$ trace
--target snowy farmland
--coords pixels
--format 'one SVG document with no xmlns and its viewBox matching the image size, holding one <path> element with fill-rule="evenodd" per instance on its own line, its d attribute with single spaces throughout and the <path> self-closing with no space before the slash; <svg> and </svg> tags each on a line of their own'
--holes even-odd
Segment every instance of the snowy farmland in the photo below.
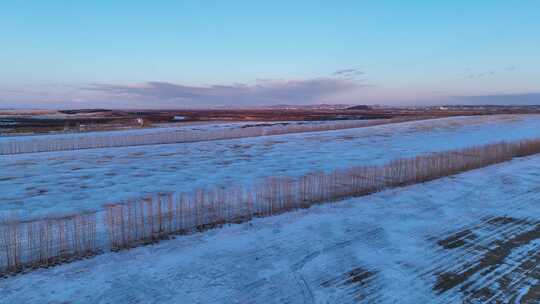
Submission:
<svg viewBox="0 0 540 304">
<path fill-rule="evenodd" d="M 184 303 L 458 303 L 537 303 L 539 274 L 538 255 L 540 248 L 538 224 L 540 220 L 538 185 L 540 181 L 540 156 L 524 158 L 451 177 L 303 210 L 179 238 L 155 245 L 114 253 L 0 280 L 1 303 L 55 303 L 178 303 L 179 298 Z M 444 277 L 453 277 L 446 285 L 440 283 Z"/>
<path fill-rule="evenodd" d="M 330 171 L 334 169 L 366 164 L 379 164 L 401 157 L 409 157 L 425 153 L 455 149 L 505 140 L 514 140 L 538 137 L 540 133 L 540 116 L 511 116 L 462 117 L 401 123 L 345 130 L 269 136 L 250 138 L 164 145 L 55 152 L 0 156 L 0 161 L 3 169 L 0 173 L 0 199 L 1 211 L 17 212 L 21 217 L 34 217 L 52 214 L 66 214 L 84 210 L 99 210 L 104 205 L 156 192 L 183 191 L 230 184 L 247 185 L 268 176 L 296 176 L 315 171 Z"/>
<path fill-rule="evenodd" d="M 91 259 L 0 280 L 8 302 L 33 302 L 45 297 L 52 302 L 70 301 L 77 294 L 87 295 L 76 302 L 173 302 L 180 297 L 195 303 L 224 303 L 315 302 L 344 303 L 362 300 L 369 302 L 393 302 L 397 299 L 410 299 L 409 303 L 426 302 L 455 302 L 463 297 L 472 302 L 507 301 L 511 299 L 537 299 L 537 256 L 531 253 L 536 250 L 538 217 L 534 212 L 535 186 L 539 157 L 528 157 L 424 184 L 395 189 L 364 197 L 230 226 L 119 253 L 106 253 Z M 75 214 L 87 210 L 102 210 L 104 206 L 155 193 L 186 191 L 231 185 L 250 186 L 269 176 L 299 177 L 307 173 L 331 171 L 361 165 L 382 165 L 394 159 L 506 141 L 540 138 L 540 115 L 500 115 L 479 117 L 461 117 L 390 124 L 343 130 L 173 144 L 40 153 L 0 156 L 0 212 L 26 218 Z M 76 279 L 61 286 L 71 286 L 63 292 L 42 282 L 45 276 L 53 276 L 55 281 Z M 25 284 L 46 284 L 38 291 L 26 294 L 17 291 Z M 133 281 L 145 288 L 125 289 L 122 281 Z M 129 270 L 126 274 L 114 271 L 116 265 Z M 218 265 L 202 265 L 213 256 Z M 101 291 L 95 293 L 85 289 L 87 283 Z M 284 288 L 282 282 L 292 282 L 296 288 Z M 415 290 L 398 294 L 413 285 Z M 255 269 L 247 273 L 250 260 Z M 239 125 L 224 125 L 236 129 Z"/>
</svg>

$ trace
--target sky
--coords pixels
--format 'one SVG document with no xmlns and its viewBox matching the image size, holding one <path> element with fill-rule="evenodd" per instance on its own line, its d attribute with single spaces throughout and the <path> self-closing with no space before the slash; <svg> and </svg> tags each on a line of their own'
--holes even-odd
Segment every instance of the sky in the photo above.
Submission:
<svg viewBox="0 0 540 304">
<path fill-rule="evenodd" d="M 437 104 L 540 104 L 540 0 L 413 1 L 316 1 L 234 1 L 166 1 L 114 1 L 2 0 L 0 12 L 0 108 L 90 108 L 94 107 L 131 108 L 239 107 L 284 104 L 341 104 L 420 105 Z"/>
</svg>

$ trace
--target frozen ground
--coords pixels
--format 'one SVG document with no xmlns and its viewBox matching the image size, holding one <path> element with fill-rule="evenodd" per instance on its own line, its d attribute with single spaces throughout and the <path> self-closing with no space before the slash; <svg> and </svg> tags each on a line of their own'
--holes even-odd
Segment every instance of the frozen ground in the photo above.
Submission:
<svg viewBox="0 0 540 304">
<path fill-rule="evenodd" d="M 210 231 L 118 253 L 109 253 L 90 259 L 0 280 L 1 303 L 346 303 L 538 303 L 540 299 L 540 207 L 540 156 L 521 159 L 443 179 L 325 205 Z"/>
<path fill-rule="evenodd" d="M 462 117 L 385 125 L 355 129 L 205 142 L 150 146 L 42 153 L 22 155 L 0 156 L 0 211 L 16 212 L 24 216 L 39 216 L 50 214 L 70 213 L 86 209 L 99 209 L 104 204 L 159 191 L 177 191 L 217 185 L 248 184 L 266 176 L 279 175 L 297 176 L 304 173 L 319 170 L 327 171 L 353 165 L 380 163 L 399 157 L 413 156 L 422 153 L 452 149 L 498 141 L 536 137 L 540 136 L 540 116 L 510 116 Z"/>
</svg>

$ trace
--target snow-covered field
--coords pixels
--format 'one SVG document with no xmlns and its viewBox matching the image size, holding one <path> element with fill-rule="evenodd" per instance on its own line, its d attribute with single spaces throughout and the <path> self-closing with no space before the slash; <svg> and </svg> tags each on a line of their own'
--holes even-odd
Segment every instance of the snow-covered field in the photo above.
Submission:
<svg viewBox="0 0 540 304">
<path fill-rule="evenodd" d="M 42 134 L 20 135 L 7 134 L 0 137 L 0 142 L 4 141 L 21 141 L 30 140 L 35 137 L 55 139 L 56 138 L 63 139 L 76 138 L 80 138 L 103 135 L 120 136 L 127 136 L 137 134 L 157 134 L 167 132 L 203 131 L 230 129 L 236 129 L 244 127 L 267 126 L 289 124 L 291 125 L 312 124 L 322 125 L 327 124 L 331 124 L 335 121 L 316 121 L 312 122 L 294 121 L 290 122 L 286 121 L 276 121 L 270 122 L 261 121 L 257 122 L 192 122 L 179 124 L 175 123 L 162 124 L 158 124 L 154 127 L 144 128 L 131 128 L 123 130 L 103 131 L 80 132 L 66 133 Z"/>
<path fill-rule="evenodd" d="M 119 253 L 108 253 L 89 259 L 0 280 L 1 303 L 358 303 L 538 303 L 539 298 L 540 204 L 540 156 L 533 156 L 427 183 L 385 191 L 371 195 L 221 228 Z"/>
<path fill-rule="evenodd" d="M 34 136 L 14 136 L 0 137 L 0 155 L 9 155 L 27 153 L 62 151 L 88 149 L 166 144 L 207 141 L 212 140 L 245 138 L 281 134 L 286 134 L 334 130 L 340 130 L 392 123 L 400 121 L 410 121 L 416 119 L 386 119 L 306 122 L 301 121 L 291 122 L 226 123 L 188 124 L 164 126 L 154 128 L 134 129 L 110 131 L 65 133 Z"/>
<path fill-rule="evenodd" d="M 418 154 L 460 148 L 504 140 L 515 140 L 540 136 L 540 116 L 503 115 L 479 117 L 459 117 L 435 120 L 401 123 L 345 130 L 283 135 L 193 143 L 43 153 L 18 155 L 0 156 L 0 211 L 15 212 L 24 217 L 29 217 L 76 212 L 82 210 L 98 210 L 105 204 L 160 191 L 186 191 L 209 186 L 253 183 L 263 177 L 279 175 L 295 176 L 318 170 L 327 171 L 354 165 L 382 163 L 395 158 L 413 156 Z"/>
</svg>

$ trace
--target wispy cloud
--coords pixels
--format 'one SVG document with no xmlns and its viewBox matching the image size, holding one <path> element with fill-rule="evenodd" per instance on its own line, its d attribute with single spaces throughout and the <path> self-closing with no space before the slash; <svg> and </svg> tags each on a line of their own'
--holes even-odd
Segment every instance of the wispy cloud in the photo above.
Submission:
<svg viewBox="0 0 540 304">
<path fill-rule="evenodd" d="M 335 76 L 347 78 L 353 78 L 365 74 L 364 72 L 356 68 L 347 68 L 349 69 L 344 69 L 338 70 L 333 73 L 333 76 Z"/>
<path fill-rule="evenodd" d="M 473 72 L 469 69 L 466 69 L 466 73 L 465 77 L 470 79 L 474 79 L 492 76 L 506 72 L 511 72 L 516 70 L 516 66 L 508 66 L 502 69 L 477 72 Z"/>
<path fill-rule="evenodd" d="M 137 85 L 93 84 L 82 89 L 108 94 L 120 98 L 143 100 L 156 103 L 165 102 L 169 104 L 175 103 L 179 105 L 197 106 L 230 105 L 259 105 L 282 104 L 308 104 L 322 102 L 328 102 L 332 96 L 365 86 L 367 86 L 347 79 L 337 78 L 314 78 L 316 79 L 299 80 L 259 79 L 253 85 L 239 83 L 228 85 L 193 86 L 166 82 L 149 82 Z"/>
<path fill-rule="evenodd" d="M 470 73 L 466 75 L 466 78 L 473 79 L 480 78 L 488 76 L 492 76 L 496 74 L 496 72 L 494 71 L 486 71 L 488 72 L 474 73 Z"/>
</svg>

